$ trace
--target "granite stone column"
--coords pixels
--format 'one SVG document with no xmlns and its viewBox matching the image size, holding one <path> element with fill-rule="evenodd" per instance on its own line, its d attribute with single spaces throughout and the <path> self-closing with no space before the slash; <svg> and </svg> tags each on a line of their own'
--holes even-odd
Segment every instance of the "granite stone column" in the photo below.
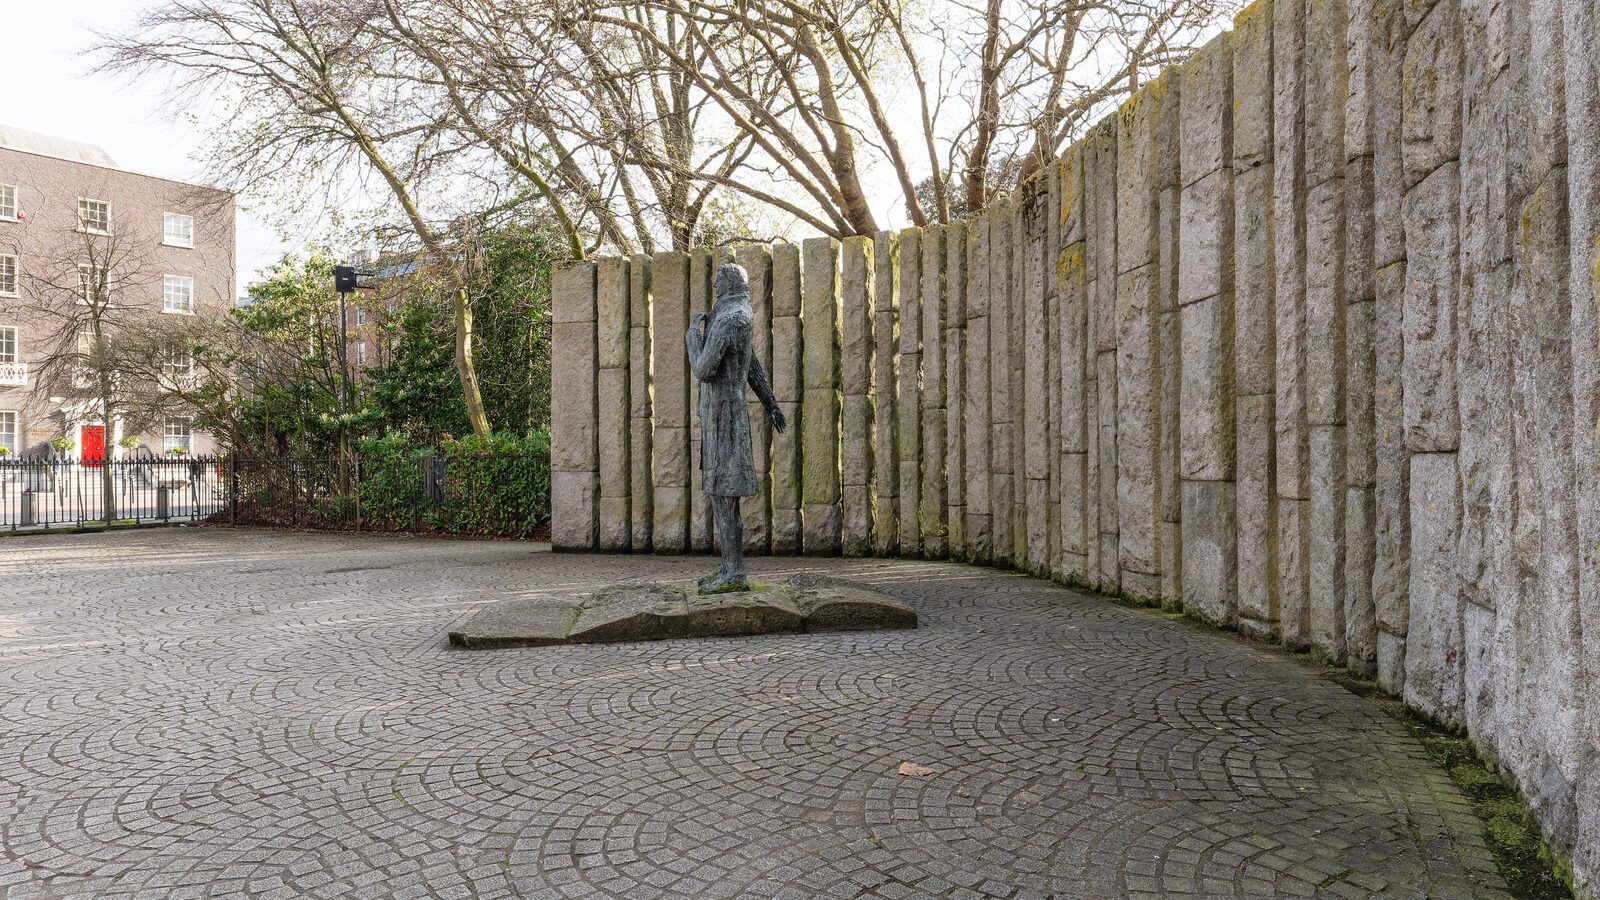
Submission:
<svg viewBox="0 0 1600 900">
<path fill-rule="evenodd" d="M 699 402 L 702 386 L 691 374 L 689 378 L 689 459 L 690 481 L 689 510 L 689 542 L 691 552 L 706 553 L 713 551 L 715 538 L 710 502 L 703 490 L 701 459 L 702 431 L 699 414 Z M 697 250 L 688 254 L 689 283 L 688 312 L 691 322 L 696 315 L 709 312 L 714 302 L 712 287 L 714 264 L 711 250 Z"/>
<path fill-rule="evenodd" d="M 590 263 L 574 263 L 556 271 L 552 277 L 552 340 L 560 350 L 563 364 L 552 371 L 551 475 L 552 509 L 552 544 L 559 550 L 594 550 L 599 544 L 598 502 L 600 491 L 599 477 L 597 377 L 596 282 L 595 266 Z"/>
<path fill-rule="evenodd" d="M 1232 36 L 1224 33 L 1197 52 L 1183 67 L 1181 172 L 1182 180 L 1179 297 L 1181 305 L 1181 433 L 1183 609 L 1207 621 L 1228 627 L 1237 621 L 1237 525 L 1235 472 L 1234 357 L 1234 195 L 1232 132 Z"/>
<path fill-rule="evenodd" d="M 630 263 L 627 258 L 613 257 L 597 261 L 597 432 L 600 496 L 598 508 L 598 547 L 607 551 L 627 551 L 632 545 L 631 456 L 630 452 L 632 427 L 629 380 L 631 291 Z"/>
<path fill-rule="evenodd" d="M 972 559 L 972 551 L 966 528 L 966 490 L 967 480 L 965 419 L 967 382 L 966 297 L 966 222 L 945 225 L 945 329 L 944 333 L 945 415 L 944 465 L 946 501 L 947 557 L 954 559 Z"/>
<path fill-rule="evenodd" d="M 991 425 L 992 408 L 989 352 L 991 336 L 990 301 L 991 291 L 990 214 L 983 211 L 967 222 L 965 239 L 966 255 L 965 320 L 966 366 L 964 411 L 966 536 L 971 559 L 978 562 L 988 562 L 993 552 Z"/>
<path fill-rule="evenodd" d="M 898 416 L 897 438 L 898 506 L 898 550 L 902 556 L 919 556 L 923 553 L 921 519 L 922 387 L 923 369 L 922 346 L 923 315 L 922 310 L 921 243 L 922 233 L 917 229 L 909 228 L 900 232 L 898 245 L 899 251 L 898 315 L 899 329 L 898 386 L 896 405 Z"/>
<path fill-rule="evenodd" d="M 752 395 L 749 406 L 752 437 L 752 455 L 758 479 L 758 496 L 743 499 L 741 506 L 746 553 L 767 553 L 771 549 L 772 460 L 770 451 L 773 433 L 766 411 Z M 753 347 L 755 356 L 771 380 L 774 376 L 772 362 L 772 267 L 770 251 L 764 245 L 745 245 L 735 251 L 733 259 L 747 271 L 753 316 Z"/>
<path fill-rule="evenodd" d="M 1278 540 L 1277 549 L 1281 639 L 1289 649 L 1306 649 L 1311 641 L 1309 566 L 1310 524 L 1310 479 L 1306 376 L 1307 198 L 1306 165 L 1305 0 L 1275 0 L 1273 7 L 1273 155 L 1273 227 L 1275 282 L 1275 335 L 1274 412 Z"/>
<path fill-rule="evenodd" d="M 840 244 L 831 238 L 811 238 L 804 242 L 803 300 L 802 304 L 804 404 L 801 417 L 802 439 L 802 502 L 803 548 L 806 555 L 836 555 L 841 551 L 842 521 L 840 494 L 840 366 L 839 362 Z"/>
<path fill-rule="evenodd" d="M 1234 344 L 1237 565 L 1237 626 L 1244 633 L 1261 641 L 1279 639 L 1279 583 L 1275 421 L 1276 339 L 1276 273 L 1274 243 L 1274 133 L 1273 4 L 1264 0 L 1242 10 L 1234 22 L 1232 87 L 1233 105 L 1232 131 L 1234 212 Z"/>
<path fill-rule="evenodd" d="M 1072 584 L 1089 584 L 1088 553 L 1092 533 L 1086 528 L 1085 509 L 1088 480 L 1087 463 L 1088 443 L 1086 411 L 1089 381 L 1086 376 L 1087 307 L 1088 295 L 1085 230 L 1084 147 L 1080 144 L 1067 149 L 1060 163 L 1060 238 L 1062 245 L 1056 266 L 1059 325 L 1060 398 L 1059 431 L 1061 451 L 1058 512 L 1060 526 L 1061 578 Z"/>
<path fill-rule="evenodd" d="M 652 549 L 659 554 L 686 553 L 689 545 L 689 499 L 691 461 L 689 430 L 690 377 L 682 340 L 673 341 L 672 335 L 681 336 L 688 329 L 689 267 L 687 255 L 663 251 L 653 256 L 651 266 L 652 300 L 650 310 L 654 428 L 652 438 L 653 466 L 652 483 L 654 491 Z"/>
<path fill-rule="evenodd" d="M 1371 70 L 1367 78 L 1372 99 L 1374 290 L 1373 382 L 1374 462 L 1374 554 L 1372 594 L 1377 622 L 1376 677 L 1381 688 L 1394 696 L 1403 692 L 1406 636 L 1409 620 L 1410 553 L 1410 464 L 1404 428 L 1403 328 L 1393 327 L 1404 320 L 1405 234 L 1401 211 L 1405 185 L 1402 143 L 1402 100 L 1407 29 L 1402 0 L 1371 0 Z"/>
<path fill-rule="evenodd" d="M 801 504 L 802 435 L 804 412 L 801 408 L 803 359 L 802 354 L 800 247 L 789 244 L 777 244 L 772 247 L 772 368 L 770 374 L 775 397 L 788 422 L 788 430 L 772 434 L 772 551 L 776 554 L 798 554 L 802 551 Z"/>
<path fill-rule="evenodd" d="M 1015 564 L 1016 503 L 1013 491 L 1013 423 L 1011 395 L 1011 319 L 1014 315 L 1011 288 L 1011 260 L 1016 252 L 1016 218 L 1011 200 L 1006 199 L 989 206 L 989 360 L 990 434 L 989 439 L 990 503 L 994 512 L 994 561 Z"/>
<path fill-rule="evenodd" d="M 871 555 L 874 501 L 873 438 L 874 428 L 873 389 L 874 270 L 873 239 L 865 237 L 854 237 L 844 240 L 841 253 L 840 354 L 839 363 L 842 395 L 840 463 L 841 475 L 842 551 L 848 556 Z"/>
<path fill-rule="evenodd" d="M 1310 637 L 1315 653 L 1341 665 L 1345 658 L 1345 550 L 1347 431 L 1346 423 L 1345 180 L 1344 121 L 1349 67 L 1345 0 L 1317 0 L 1305 4 L 1303 48 L 1305 105 L 1304 161 L 1306 192 L 1305 394 L 1308 449 L 1310 528 L 1308 550 Z"/>
<path fill-rule="evenodd" d="M 882 231 L 875 236 L 873 250 L 873 433 L 874 513 L 872 521 L 872 545 L 874 556 L 893 556 L 898 552 L 899 540 L 899 475 L 897 395 L 899 388 L 899 238 L 896 232 Z"/>
<path fill-rule="evenodd" d="M 922 230 L 919 245 L 921 256 L 921 355 L 922 375 L 920 396 L 922 407 L 920 421 L 922 444 L 920 466 L 920 525 L 923 556 L 940 560 L 948 555 L 948 496 L 946 466 L 947 427 L 946 414 L 946 275 L 947 253 L 945 226 L 931 225 Z"/>
<path fill-rule="evenodd" d="M 1407 257 L 1404 294 L 1404 422 L 1407 448 L 1411 451 L 1411 577 L 1404 698 L 1409 705 L 1447 725 L 1464 726 L 1463 618 L 1462 591 L 1455 557 L 1461 525 L 1461 496 L 1457 455 L 1460 438 L 1456 366 L 1457 305 L 1459 296 L 1461 95 L 1462 64 L 1459 7 L 1451 1 L 1435 5 L 1414 22 L 1407 48 L 1403 82 L 1403 170 L 1406 188 L 1402 211 Z"/>
<path fill-rule="evenodd" d="M 1159 280 L 1160 124 L 1164 116 L 1177 114 L 1176 74 L 1168 72 L 1123 104 L 1118 115 L 1116 237 L 1116 291 L 1109 331 L 1114 336 L 1116 400 L 1111 410 L 1116 426 L 1116 502 L 1118 513 L 1118 562 L 1121 593 L 1132 600 L 1159 604 L 1163 589 L 1158 565 L 1158 540 L 1161 524 L 1160 444 L 1161 382 L 1158 313 Z"/>
<path fill-rule="evenodd" d="M 629 449 L 629 478 L 631 549 L 644 552 L 652 547 L 653 502 L 652 459 L 653 416 L 651 366 L 651 258 L 645 254 L 635 254 L 630 258 L 629 273 Z"/>
</svg>

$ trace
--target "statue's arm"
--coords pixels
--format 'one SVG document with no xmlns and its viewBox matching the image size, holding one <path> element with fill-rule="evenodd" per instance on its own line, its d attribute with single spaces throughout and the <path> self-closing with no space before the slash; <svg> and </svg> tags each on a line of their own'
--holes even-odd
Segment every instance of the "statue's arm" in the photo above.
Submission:
<svg viewBox="0 0 1600 900">
<path fill-rule="evenodd" d="M 758 357 L 752 353 L 747 379 L 749 385 L 765 408 L 775 430 L 781 434 L 786 428 L 786 419 L 776 400 L 767 377 Z"/>
<path fill-rule="evenodd" d="M 713 319 L 705 329 L 705 333 L 702 338 L 701 324 L 710 318 L 707 314 L 698 314 L 691 324 L 686 339 L 690 369 L 695 378 L 701 381 L 709 380 L 719 368 L 729 342 L 729 335 L 725 325 Z"/>
</svg>

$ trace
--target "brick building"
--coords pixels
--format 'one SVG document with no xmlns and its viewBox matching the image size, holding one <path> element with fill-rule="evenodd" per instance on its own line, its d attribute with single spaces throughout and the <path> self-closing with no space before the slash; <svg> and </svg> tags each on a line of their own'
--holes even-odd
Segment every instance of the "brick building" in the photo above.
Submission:
<svg viewBox="0 0 1600 900">
<path fill-rule="evenodd" d="M 216 450 L 212 437 L 194 430 L 191 419 L 175 413 L 137 424 L 105 420 L 98 401 L 73 388 L 72 379 L 41 377 L 40 361 L 51 351 L 50 325 L 38 310 L 71 300 L 45 299 L 37 288 L 40 270 L 70 264 L 73 253 L 90 254 L 91 240 L 116 241 L 137 256 L 145 273 L 138 286 L 108 298 L 114 304 L 148 304 L 147 310 L 177 317 L 224 313 L 235 297 L 235 201 L 231 192 L 122 169 L 99 147 L 0 125 L 0 446 L 14 454 L 43 453 L 51 441 L 65 436 L 72 444 L 69 454 L 90 459 L 137 450 L 162 453 L 178 447 L 197 454 Z M 187 350 L 173 350 L 169 374 L 174 378 L 196 377 Z M 79 263 L 81 278 L 88 267 Z"/>
</svg>

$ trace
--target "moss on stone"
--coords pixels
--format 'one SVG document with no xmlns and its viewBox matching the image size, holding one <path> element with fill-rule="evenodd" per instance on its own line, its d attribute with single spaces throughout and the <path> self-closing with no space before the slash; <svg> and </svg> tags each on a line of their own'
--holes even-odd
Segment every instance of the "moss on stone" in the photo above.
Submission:
<svg viewBox="0 0 1600 900">
<path fill-rule="evenodd" d="M 1238 12 L 1234 17 L 1234 30 L 1240 29 L 1256 18 L 1269 13 L 1271 8 L 1269 0 L 1257 0 Z"/>
<path fill-rule="evenodd" d="M 1481 820 L 1498 868 L 1514 896 L 1531 900 L 1550 900 L 1572 897 L 1570 867 L 1542 840 L 1540 830 L 1514 784 L 1480 757 L 1466 738 L 1445 732 L 1408 715 L 1408 723 L 1422 744 L 1469 800 Z"/>
</svg>

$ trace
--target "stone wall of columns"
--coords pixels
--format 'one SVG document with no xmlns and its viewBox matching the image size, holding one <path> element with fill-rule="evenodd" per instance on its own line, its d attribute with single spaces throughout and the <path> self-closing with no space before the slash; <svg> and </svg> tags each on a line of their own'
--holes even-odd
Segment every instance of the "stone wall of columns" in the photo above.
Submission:
<svg viewBox="0 0 1600 900">
<path fill-rule="evenodd" d="M 763 495 L 745 503 L 750 552 L 942 557 L 1001 565 L 1176 610 L 1350 667 L 1436 721 L 1463 729 L 1519 782 L 1552 844 L 1570 853 L 1581 890 L 1593 897 L 1600 870 L 1600 413 L 1600 6 L 1551 0 L 1260 0 L 1190 60 L 1152 81 L 1020 190 L 965 222 L 847 239 L 601 260 L 569 267 L 555 277 L 554 540 L 561 549 L 674 553 L 710 550 L 709 515 L 697 489 L 697 431 L 682 336 L 691 315 L 708 307 L 714 265 L 731 258 L 750 271 L 760 356 L 794 428 L 782 436 L 755 428 Z"/>
</svg>

